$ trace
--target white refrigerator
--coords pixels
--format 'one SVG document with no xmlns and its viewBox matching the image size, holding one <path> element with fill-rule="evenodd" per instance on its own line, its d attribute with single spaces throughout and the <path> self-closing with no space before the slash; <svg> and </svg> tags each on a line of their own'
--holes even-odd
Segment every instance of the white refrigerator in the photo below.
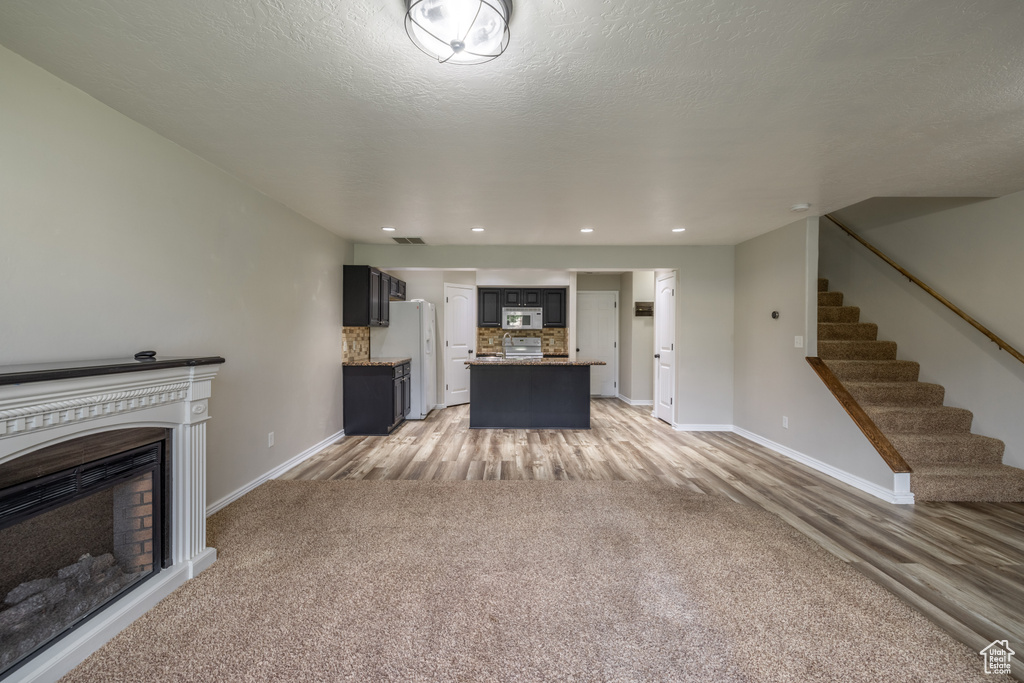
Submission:
<svg viewBox="0 0 1024 683">
<path fill-rule="evenodd" d="M 423 419 L 437 404 L 437 382 L 436 318 L 434 304 L 420 299 L 403 302 L 391 302 L 389 308 L 390 323 L 388 327 L 372 327 L 370 338 L 370 359 L 381 357 L 411 357 L 411 409 L 407 419 Z"/>
</svg>

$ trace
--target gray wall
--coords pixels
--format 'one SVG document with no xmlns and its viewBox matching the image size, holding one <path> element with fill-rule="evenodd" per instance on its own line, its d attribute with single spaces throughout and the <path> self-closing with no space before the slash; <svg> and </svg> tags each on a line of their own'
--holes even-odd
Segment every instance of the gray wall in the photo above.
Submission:
<svg viewBox="0 0 1024 683">
<path fill-rule="evenodd" d="M 814 279 L 813 266 L 808 273 L 807 254 L 814 248 L 817 218 L 799 221 L 738 245 L 736 249 L 735 358 L 735 424 L 762 437 L 890 490 L 894 487 L 892 472 L 805 361 L 805 350 L 794 346 L 795 336 L 805 336 L 809 322 L 806 307 L 808 278 Z M 782 416 L 788 417 L 789 429 L 782 428 Z M 771 311 L 780 311 L 780 318 L 772 320 Z"/>
<path fill-rule="evenodd" d="M 848 303 L 860 307 L 862 320 L 879 324 L 879 338 L 897 342 L 899 358 L 921 362 L 921 381 L 940 383 L 946 388 L 946 404 L 974 411 L 974 432 L 1006 441 L 1005 463 L 1024 468 L 1024 420 L 1020 420 L 1024 399 L 1024 366 L 878 258 L 823 218 L 820 243 L 820 273 L 830 279 L 832 289 L 843 292 Z M 859 231 L 857 225 L 849 225 L 877 247 L 1018 349 L 1024 352 L 1024 307 L 1021 303 L 1024 281 L 1021 257 L 1024 253 L 1024 192 Z"/>
<path fill-rule="evenodd" d="M 445 320 L 444 283 L 476 286 L 476 273 L 471 271 L 409 270 L 391 269 L 387 271 L 407 282 L 407 299 L 422 299 L 435 305 L 436 327 L 438 341 L 436 358 L 437 368 L 437 388 L 436 405 L 443 405 L 445 400 L 445 362 L 444 358 Z"/>
<path fill-rule="evenodd" d="M 673 269 L 677 271 L 676 324 L 677 372 L 675 423 L 687 425 L 733 425 L 733 330 L 734 246 L 638 247 L 499 246 L 495 247 L 459 246 L 445 247 L 356 244 L 354 250 L 355 263 L 374 265 L 385 269 L 418 268 L 458 269 L 463 268 L 517 268 L 595 270 L 636 270 Z M 570 307 L 570 335 L 574 326 L 574 309 Z M 575 294 L 575 279 L 570 285 L 570 302 Z"/>
<path fill-rule="evenodd" d="M 208 502 L 216 501 L 342 428 L 340 329 L 342 264 L 351 258 L 351 245 L 153 132 L 137 124 L 11 52 L 0 47 L 0 232 L 3 236 L 0 252 L 0 364 L 124 357 L 148 348 L 165 355 L 221 355 L 228 359 L 214 383 L 208 438 Z M 274 430 L 277 445 L 267 448 L 267 433 Z"/>
<path fill-rule="evenodd" d="M 654 301 L 654 271 L 638 271 L 624 273 L 620 277 L 620 308 L 619 315 L 620 337 L 620 395 L 634 402 L 653 402 L 654 349 L 654 317 L 634 317 L 634 304 L 638 301 Z"/>
</svg>

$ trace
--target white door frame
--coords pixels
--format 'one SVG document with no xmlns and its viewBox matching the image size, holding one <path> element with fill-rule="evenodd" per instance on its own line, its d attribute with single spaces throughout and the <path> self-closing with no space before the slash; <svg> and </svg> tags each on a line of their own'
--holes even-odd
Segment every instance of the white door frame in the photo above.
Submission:
<svg viewBox="0 0 1024 683">
<path fill-rule="evenodd" d="M 449 343 L 453 336 L 453 325 L 455 325 L 455 316 L 451 315 L 449 307 L 449 295 L 454 291 L 463 290 L 467 293 L 470 304 L 470 324 L 467 358 L 472 359 L 474 355 L 476 339 L 477 303 L 477 286 L 449 283 L 444 283 L 445 326 L 444 353 L 444 362 L 443 366 L 445 370 L 442 380 L 445 384 L 444 398 L 446 407 L 469 402 L 469 379 L 466 380 L 465 396 L 454 396 L 453 391 L 450 387 L 451 381 L 449 374 L 451 364 L 453 360 L 451 354 L 453 350 Z"/>
<path fill-rule="evenodd" d="M 659 344 L 663 343 L 670 346 L 671 354 L 668 391 L 669 405 L 665 406 L 662 400 L 664 387 L 660 386 L 663 359 L 656 357 L 654 361 L 654 408 L 651 415 L 675 426 L 675 410 L 674 403 L 677 368 L 674 349 L 675 328 L 676 280 L 676 271 L 656 272 L 655 291 L 655 321 L 654 350 L 655 357 L 662 355 Z M 662 290 L 667 287 L 671 287 L 670 306 L 662 305 Z"/>
<path fill-rule="evenodd" d="M 581 309 L 579 302 L 580 296 L 593 295 L 613 295 L 615 304 L 614 309 L 616 312 L 616 321 L 613 327 L 615 335 L 613 342 L 615 351 L 612 372 L 615 393 L 611 396 L 619 395 L 618 385 L 619 375 L 619 353 L 620 347 L 618 346 L 620 339 L 618 308 L 620 293 L 614 290 L 587 290 L 585 291 L 577 291 L 576 295 L 577 299 L 576 307 L 577 313 L 577 336 L 576 343 L 579 344 L 579 338 L 578 334 L 579 326 L 579 313 Z M 591 358 L 584 358 L 588 360 Z"/>
</svg>

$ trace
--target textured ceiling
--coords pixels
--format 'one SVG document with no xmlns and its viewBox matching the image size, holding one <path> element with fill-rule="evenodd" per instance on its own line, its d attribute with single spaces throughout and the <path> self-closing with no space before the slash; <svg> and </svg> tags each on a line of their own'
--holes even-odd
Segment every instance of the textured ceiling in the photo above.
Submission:
<svg viewBox="0 0 1024 683">
<path fill-rule="evenodd" d="M 394 236 L 422 236 L 429 244 L 730 244 L 793 221 L 789 205 L 810 201 L 814 212 L 832 211 L 873 196 L 995 196 L 1024 189 L 1024 7 L 1019 0 L 834 1 L 812 0 L 517 0 L 513 16 L 511 47 L 499 60 L 476 67 L 439 65 L 418 51 L 404 35 L 402 0 L 3 0 L 0 4 L 0 43 L 319 223 L 359 242 L 385 242 Z"/>
</svg>

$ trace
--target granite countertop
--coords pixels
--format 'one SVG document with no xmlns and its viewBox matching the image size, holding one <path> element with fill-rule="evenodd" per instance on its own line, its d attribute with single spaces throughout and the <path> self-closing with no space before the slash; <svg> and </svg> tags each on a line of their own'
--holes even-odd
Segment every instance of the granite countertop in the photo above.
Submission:
<svg viewBox="0 0 1024 683">
<path fill-rule="evenodd" d="M 521 365 L 540 366 L 583 366 L 606 365 L 605 361 L 587 360 L 571 360 L 567 358 L 509 358 L 505 359 L 498 357 L 486 357 L 465 361 L 465 365 L 476 366 L 492 366 L 496 365 L 501 366 Z"/>
<path fill-rule="evenodd" d="M 382 357 L 380 358 L 374 358 L 366 360 L 350 361 L 343 363 L 343 367 L 370 367 L 374 366 L 393 367 L 412 361 L 410 357 L 400 358 Z"/>
</svg>

